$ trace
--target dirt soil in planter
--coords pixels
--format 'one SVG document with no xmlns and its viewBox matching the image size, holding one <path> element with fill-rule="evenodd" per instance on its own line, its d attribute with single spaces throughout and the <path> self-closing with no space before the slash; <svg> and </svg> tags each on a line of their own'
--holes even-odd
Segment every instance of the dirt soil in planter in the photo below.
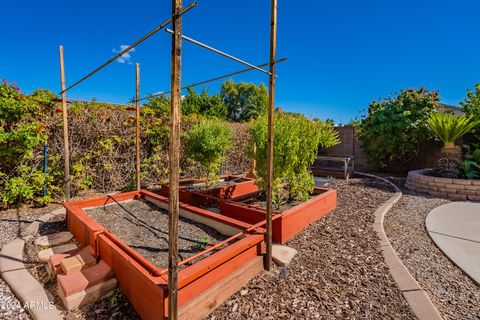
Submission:
<svg viewBox="0 0 480 320">
<path fill-rule="evenodd" d="M 455 265 L 442 253 L 431 239 L 425 228 L 425 220 L 430 211 L 439 206 L 450 202 L 448 200 L 415 193 L 404 188 L 404 179 L 392 179 L 388 177 L 403 190 L 403 197 L 386 216 L 384 225 L 387 235 L 395 250 L 408 269 L 419 283 L 423 289 L 427 291 L 432 301 L 445 319 L 480 319 L 480 286 L 476 285 L 462 270 Z"/>
<path fill-rule="evenodd" d="M 375 210 L 393 195 L 391 187 L 377 179 L 355 178 L 348 182 L 344 180 L 334 180 L 326 186 L 337 189 L 337 209 L 315 223 L 286 243 L 297 250 L 298 254 L 287 268 L 276 268 L 271 272 L 264 272 L 252 280 L 249 284 L 218 308 L 208 319 L 416 319 L 390 274 L 383 258 L 379 240 L 373 228 Z"/>
<path fill-rule="evenodd" d="M 290 199 L 279 203 L 273 203 L 273 208 L 275 211 L 282 212 L 287 210 L 300 204 L 304 202 L 300 200 L 294 199 Z M 246 204 L 257 206 L 266 209 L 267 205 L 266 204 L 266 195 L 263 193 L 258 193 L 257 197 L 253 197 L 246 200 L 239 201 Z M 312 194 L 307 201 L 319 195 L 320 194 Z M 285 191 L 285 194 L 281 197 L 285 199 L 289 196 Z"/>
<path fill-rule="evenodd" d="M 224 186 L 229 186 L 234 185 L 241 182 L 245 182 L 246 181 L 241 178 L 235 178 L 228 181 L 220 180 L 215 180 L 209 181 L 209 184 L 207 189 L 205 183 L 206 182 L 198 182 L 182 186 L 182 189 L 183 188 L 190 191 L 199 191 L 203 192 Z"/>
<path fill-rule="evenodd" d="M 126 201 L 120 204 L 139 219 L 135 219 L 117 204 L 112 204 L 85 210 L 87 214 L 126 244 L 132 248 L 159 268 L 168 268 L 168 212 L 147 201 L 139 200 Z M 178 246 L 180 259 L 183 260 L 197 253 L 206 249 L 208 243 L 217 243 L 226 239 L 227 237 L 220 234 L 216 230 L 205 225 L 184 218 L 180 218 L 179 223 L 179 237 Z M 151 230 L 145 227 L 145 224 L 156 229 L 157 230 Z"/>
</svg>

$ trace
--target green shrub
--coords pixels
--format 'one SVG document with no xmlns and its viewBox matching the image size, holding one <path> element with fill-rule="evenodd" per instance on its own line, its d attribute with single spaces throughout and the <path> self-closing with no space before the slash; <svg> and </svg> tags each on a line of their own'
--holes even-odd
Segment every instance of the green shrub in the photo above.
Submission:
<svg viewBox="0 0 480 320">
<path fill-rule="evenodd" d="M 430 114 L 434 112 L 439 104 L 439 98 L 437 92 L 432 92 L 423 88 L 418 89 L 404 89 L 395 97 L 370 103 L 367 116 L 363 118 L 360 125 L 358 137 L 361 141 L 370 161 L 380 169 L 385 169 L 394 163 L 401 166 L 405 166 L 419 154 L 421 144 L 433 137 L 432 133 L 427 122 Z"/>
<path fill-rule="evenodd" d="M 37 203 L 42 202 L 40 203 L 49 202 L 46 200 L 51 200 L 50 194 L 45 200 L 40 197 L 45 179 L 45 176 L 41 170 L 26 166 L 21 166 L 17 169 L 15 176 L 9 177 L 3 174 L 0 177 L 3 181 L 0 185 L 3 185 L 1 195 L 3 204 L 9 205 L 13 204 L 17 205 L 23 202 L 35 200 Z"/>
<path fill-rule="evenodd" d="M 471 179 L 476 179 L 480 178 L 480 144 L 473 144 L 471 145 L 463 145 L 466 151 L 464 160 L 462 164 L 463 173 L 466 178 Z"/>
<path fill-rule="evenodd" d="M 220 169 L 222 161 L 226 152 L 230 149 L 233 136 L 229 127 L 224 123 L 217 121 L 206 121 L 204 120 L 192 126 L 186 135 L 185 148 L 186 156 L 190 159 L 200 164 L 202 177 L 206 178 L 206 185 L 208 188 L 209 181 L 217 175 Z"/>
<path fill-rule="evenodd" d="M 44 175 L 41 170 L 34 166 L 25 164 L 38 163 L 42 160 L 36 157 L 35 149 L 40 150 L 47 137 L 44 131 L 44 124 L 35 119 L 41 107 L 37 100 L 31 99 L 20 93 L 18 88 L 4 80 L 0 85 L 0 195 L 4 204 L 18 204 L 23 201 L 35 200 L 41 193 L 44 180 Z"/>
<path fill-rule="evenodd" d="M 288 198 L 303 200 L 307 199 L 314 188 L 314 180 L 308 166 L 313 163 L 317 156 L 319 147 L 330 147 L 339 143 L 337 131 L 329 124 L 316 120 L 311 120 L 301 115 L 295 115 L 278 112 L 275 119 L 274 142 L 273 183 L 274 202 L 279 203 L 284 200 L 282 194 L 284 184 L 287 183 Z M 252 137 L 257 149 L 253 155 L 256 161 L 256 168 L 260 186 L 264 189 L 267 175 L 268 121 L 266 115 L 256 121 L 251 128 Z"/>
<path fill-rule="evenodd" d="M 473 90 L 467 89 L 467 95 L 464 101 L 460 102 L 460 104 L 463 108 L 463 111 L 468 115 L 470 115 L 477 119 L 480 119 L 480 83 L 475 83 Z M 480 123 L 474 130 L 477 139 L 480 139 Z"/>
</svg>

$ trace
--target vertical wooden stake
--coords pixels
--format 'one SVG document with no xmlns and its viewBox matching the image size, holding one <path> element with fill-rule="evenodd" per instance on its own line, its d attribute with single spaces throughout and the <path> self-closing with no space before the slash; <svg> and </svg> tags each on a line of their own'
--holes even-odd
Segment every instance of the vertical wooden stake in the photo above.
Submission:
<svg viewBox="0 0 480 320">
<path fill-rule="evenodd" d="M 267 169 L 267 199 L 266 222 L 266 229 L 265 240 L 266 246 L 265 267 L 266 271 L 271 269 L 272 259 L 272 216 L 273 208 L 272 204 L 273 194 L 273 168 L 274 146 L 274 115 L 275 93 L 275 71 L 276 49 L 277 27 L 277 0 L 271 0 L 271 15 L 270 38 L 270 59 L 269 92 L 268 121 L 268 139 L 267 162 L 268 160 Z"/>
<path fill-rule="evenodd" d="M 62 96 L 62 104 L 63 126 L 64 148 L 64 169 L 65 191 L 65 200 L 68 201 L 70 200 L 70 194 L 71 184 L 69 170 L 69 141 L 68 124 L 67 103 L 66 92 L 64 92 L 66 87 L 65 80 L 64 55 L 63 45 L 60 45 L 59 48 L 60 66 L 60 70 L 61 90 L 63 91 Z"/>
<path fill-rule="evenodd" d="M 170 117 L 171 125 L 169 159 L 169 257 L 168 280 L 168 315 L 170 320 L 177 320 L 177 315 L 178 272 L 178 230 L 179 208 L 179 164 L 180 142 L 180 90 L 181 68 L 182 30 L 182 19 L 178 14 L 182 9 L 182 0 L 172 0 L 172 28 L 174 32 L 172 38 L 171 65 L 171 112 Z"/>
<path fill-rule="evenodd" d="M 137 190 L 141 189 L 141 149 L 140 132 L 141 134 L 140 127 L 140 100 L 139 102 L 140 96 L 140 64 L 136 62 L 136 182 Z"/>
</svg>

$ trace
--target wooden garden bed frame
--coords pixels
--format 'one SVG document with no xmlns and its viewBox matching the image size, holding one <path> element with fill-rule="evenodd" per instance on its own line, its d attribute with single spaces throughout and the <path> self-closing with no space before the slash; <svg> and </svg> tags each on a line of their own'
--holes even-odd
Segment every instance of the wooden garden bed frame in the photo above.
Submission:
<svg viewBox="0 0 480 320">
<path fill-rule="evenodd" d="M 179 271 L 178 276 L 178 295 L 179 317 L 186 319 L 200 319 L 207 315 L 232 294 L 239 289 L 254 276 L 263 270 L 263 261 L 261 257 L 264 252 L 264 230 L 261 226 L 250 224 L 187 204 L 180 203 L 180 215 L 191 220 L 202 223 L 218 230 L 229 238 L 179 263 L 181 266 L 198 258 L 228 242 L 235 241 L 226 247 Z M 91 245 L 96 256 L 106 262 L 115 272 L 120 287 L 140 315 L 145 319 L 166 319 L 168 312 L 168 269 L 158 268 L 85 213 L 84 209 L 115 203 L 109 196 L 66 203 L 68 229 L 83 246 Z M 164 208 L 168 208 L 168 201 L 166 197 L 142 190 L 114 195 L 116 201 L 126 201 L 136 199 L 143 199 Z"/>
<path fill-rule="evenodd" d="M 80 227 L 82 220 L 73 216 L 82 214 L 81 208 L 69 203 L 71 182 L 70 173 L 69 133 L 68 126 L 67 91 L 77 86 L 104 68 L 171 23 L 172 28 L 171 69 L 170 91 L 171 95 L 170 104 L 171 108 L 170 119 L 169 164 L 169 182 L 170 188 L 168 200 L 169 222 L 168 236 L 169 244 L 168 292 L 170 297 L 168 301 L 168 308 L 162 307 L 157 315 L 164 315 L 167 308 L 169 319 L 176 320 L 178 315 L 177 308 L 182 305 L 182 300 L 177 299 L 177 295 L 182 288 L 178 271 L 178 222 L 180 211 L 180 196 L 179 187 L 180 165 L 180 135 L 181 73 L 182 39 L 193 41 L 182 35 L 182 16 L 198 5 L 195 1 L 183 9 L 183 0 L 172 0 L 172 16 L 108 60 L 69 86 L 66 85 L 63 46 L 59 47 L 61 91 L 63 132 L 64 142 L 64 174 L 66 209 L 70 210 L 69 227 L 76 222 L 79 227 L 79 236 L 89 237 L 82 240 L 93 240 L 98 254 L 102 253 L 101 248 L 111 248 L 109 252 L 114 252 L 115 239 L 109 239 L 107 230 L 98 230 L 90 234 L 87 223 L 84 228 Z M 272 183 L 273 179 L 274 135 L 275 82 L 276 76 L 277 8 L 277 0 L 271 0 L 270 7 L 270 38 L 268 71 L 260 68 L 219 50 L 196 41 L 194 43 L 250 67 L 245 70 L 257 70 L 267 74 L 269 78 L 268 121 L 267 171 L 266 188 L 267 207 L 266 211 L 264 239 L 266 251 L 264 264 L 265 270 L 270 270 L 272 263 L 272 219 L 273 213 L 272 202 L 273 194 Z M 144 194 L 140 189 L 140 93 L 140 69 L 137 63 L 136 68 L 136 96 L 135 100 L 136 130 L 136 173 L 137 193 Z M 90 223 L 92 227 L 99 228 L 98 224 Z M 140 302 L 136 302 L 140 306 L 144 305 Z M 262 247 L 257 242 L 257 247 Z M 107 243 L 102 247 L 101 243 Z M 124 283 L 129 282 L 125 278 Z"/>
<path fill-rule="evenodd" d="M 217 178 L 227 182 L 234 181 L 233 184 L 217 186 L 218 187 L 212 187 L 205 190 L 200 189 L 192 191 L 185 188 L 189 185 L 203 183 L 206 179 L 192 179 L 182 180 L 179 182 L 180 194 L 180 201 L 189 203 L 188 198 L 195 194 L 202 194 L 222 199 L 226 199 L 238 197 L 248 193 L 255 192 L 259 190 L 256 184 L 256 179 L 234 175 L 222 175 Z M 160 192 L 161 195 L 168 197 L 169 191 L 169 184 L 162 184 Z M 182 194 L 184 198 L 182 199 Z"/>
<path fill-rule="evenodd" d="M 240 182 L 236 185 L 224 186 L 203 191 L 201 190 L 191 191 L 181 187 L 189 184 L 201 182 L 201 180 L 185 180 L 181 182 L 179 192 L 181 202 L 196 206 L 205 207 L 218 206 L 221 215 L 250 224 L 260 224 L 266 220 L 266 209 L 257 206 L 246 204 L 241 201 L 257 196 L 259 192 L 255 179 L 245 178 L 249 180 Z M 308 200 L 285 211 L 274 211 L 272 221 L 273 235 L 273 240 L 278 243 L 283 244 L 314 222 L 336 208 L 336 190 L 324 188 L 315 188 L 314 191 L 315 196 Z M 159 192 L 163 195 L 168 195 L 169 189 L 166 183 Z M 229 176 L 228 179 L 232 179 L 236 176 Z M 229 191 L 221 190 L 229 188 Z M 219 194 L 223 196 L 214 196 Z"/>
</svg>

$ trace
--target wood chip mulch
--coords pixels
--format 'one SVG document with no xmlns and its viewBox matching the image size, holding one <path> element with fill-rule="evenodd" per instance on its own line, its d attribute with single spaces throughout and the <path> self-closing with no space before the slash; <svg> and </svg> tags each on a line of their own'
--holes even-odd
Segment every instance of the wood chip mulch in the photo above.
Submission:
<svg viewBox="0 0 480 320">
<path fill-rule="evenodd" d="M 374 218 L 373 214 L 378 207 L 392 196 L 392 190 L 384 182 L 374 179 L 356 178 L 349 181 L 335 180 L 329 183 L 329 187 L 337 189 L 338 205 L 336 209 L 288 242 L 287 245 L 297 249 L 298 253 L 288 268 L 278 268 L 272 272 L 265 272 L 255 278 L 244 288 L 228 300 L 210 315 L 209 319 L 415 319 L 392 277 L 384 261 L 377 236 L 373 229 Z"/>
<path fill-rule="evenodd" d="M 387 215 L 384 224 L 387 235 L 395 250 L 412 275 L 427 292 L 444 319 L 480 319 L 480 286 L 476 285 L 464 272 L 449 260 L 438 248 L 429 236 L 425 228 L 425 220 L 430 211 L 439 206 L 448 203 L 448 200 L 412 192 L 403 188 L 404 180 L 397 179 L 393 181 L 403 189 L 403 197 L 392 209 Z"/>
</svg>

